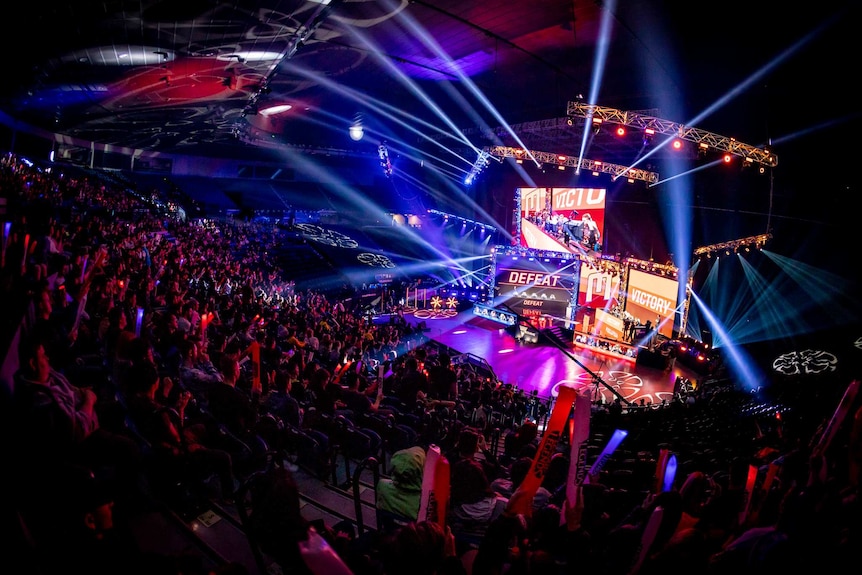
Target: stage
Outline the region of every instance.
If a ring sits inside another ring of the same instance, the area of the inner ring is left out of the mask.
[[[605,353],[571,342],[565,351],[540,338],[539,343],[523,343],[515,339],[502,324],[476,316],[471,312],[417,310],[410,315],[427,326],[424,337],[447,347],[459,354],[469,354],[485,359],[499,380],[529,392],[536,390],[539,397],[554,397],[560,384],[571,384],[577,387],[590,386],[594,399],[600,398],[606,403],[611,403],[616,395],[604,386],[596,383],[595,374],[629,403],[659,404],[672,398],[677,376],[686,378],[693,382],[701,382],[706,377],[675,362],[667,362],[667,367],[660,367],[614,353]]]

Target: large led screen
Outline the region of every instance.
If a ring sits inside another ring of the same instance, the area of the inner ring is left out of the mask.
[[[538,250],[560,251],[566,253],[601,252],[603,243],[606,189],[600,188],[520,188],[517,195],[519,203],[519,228],[520,242],[522,246]]]
[[[629,271],[625,310],[644,324],[649,323],[652,328],[659,322],[658,332],[672,339],[677,304],[678,290],[678,280],[664,276],[647,273],[632,267]]]
[[[615,263],[610,266],[598,267],[584,261],[581,265],[577,302],[579,307],[585,307],[599,309],[613,310],[620,303],[621,276],[619,268]]]

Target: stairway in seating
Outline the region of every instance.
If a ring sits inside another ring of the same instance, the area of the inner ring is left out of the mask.
[[[556,325],[540,330],[540,342],[545,342],[564,349],[568,349],[572,346],[573,336],[572,331]]]

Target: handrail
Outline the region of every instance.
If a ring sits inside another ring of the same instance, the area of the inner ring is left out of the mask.
[[[357,533],[360,537],[364,532],[364,518],[360,496],[360,478],[362,471],[367,467],[371,467],[373,474],[373,487],[376,502],[376,492],[379,479],[379,462],[374,456],[370,456],[360,463],[359,463],[354,471],[352,479],[352,486],[355,510]]]

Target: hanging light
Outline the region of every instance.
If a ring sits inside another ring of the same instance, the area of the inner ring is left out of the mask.
[[[364,136],[364,129],[361,114],[356,114],[353,124],[349,128],[349,134],[350,138],[354,141],[360,141]]]

